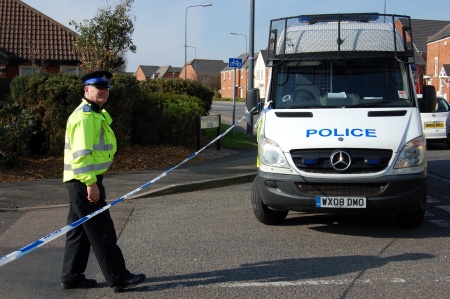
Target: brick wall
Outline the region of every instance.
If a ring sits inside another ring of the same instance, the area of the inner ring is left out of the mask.
[[[229,70],[221,72],[221,96],[224,98],[233,98],[234,69]],[[245,98],[247,89],[247,83],[248,71],[244,69],[236,69],[236,98]]]
[[[426,74],[432,76],[431,83],[436,88],[438,96],[442,96],[448,101],[450,101],[450,91],[449,80],[438,78],[444,64],[450,65],[450,37],[431,43],[427,44],[427,59]],[[436,60],[437,58],[437,68],[436,70]],[[450,76],[448,73],[447,76]]]

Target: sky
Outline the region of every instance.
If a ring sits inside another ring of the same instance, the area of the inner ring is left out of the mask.
[[[127,52],[126,56],[128,72],[135,72],[140,65],[183,67],[185,60],[185,37],[187,41],[187,62],[195,58],[200,59],[222,60],[227,63],[229,58],[237,57],[249,50],[251,0],[134,0],[130,15],[136,18],[134,22],[135,29],[132,39],[137,48],[136,53]],[[406,15],[414,19],[435,20],[450,20],[449,0],[394,0],[255,0],[254,35],[254,52],[267,48],[270,20],[285,17],[307,14],[375,12],[391,14]],[[68,24],[71,20],[79,22],[90,19],[109,4],[115,6],[120,0],[21,0],[25,3],[70,29],[76,30]],[[190,7],[203,4],[213,4],[208,7]],[[231,35],[232,32],[240,35]]]

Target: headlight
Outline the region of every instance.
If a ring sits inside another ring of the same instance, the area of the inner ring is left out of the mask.
[[[276,143],[271,140],[261,136],[259,142],[259,154],[260,162],[268,166],[275,167],[285,168],[289,168],[287,161],[281,149]]]
[[[424,161],[425,157],[425,151],[426,145],[425,140],[422,136],[417,138],[416,138],[405,144],[395,164],[394,168],[398,169],[405,168],[413,167],[421,165]]]

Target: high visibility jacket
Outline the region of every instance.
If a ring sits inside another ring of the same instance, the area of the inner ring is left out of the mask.
[[[117,143],[116,138],[110,126],[112,120],[106,109],[99,112],[94,112],[89,102],[83,99],[81,103],[72,113],[67,122],[65,138],[64,163],[64,168],[63,181],[65,182],[74,179],[81,181],[87,185],[91,185],[97,181],[96,176],[102,174],[108,170],[112,163],[113,157],[117,149]]]

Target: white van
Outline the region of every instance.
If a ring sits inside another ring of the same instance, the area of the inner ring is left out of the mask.
[[[261,113],[258,122],[258,172],[254,182],[251,203],[256,219],[265,224],[277,224],[283,222],[290,210],[330,213],[355,213],[395,212],[402,227],[418,227],[422,222],[426,206],[426,145],[420,117],[419,103],[423,111],[432,111],[436,104],[436,93],[433,87],[424,87],[423,99],[418,103],[410,69],[413,53],[410,18],[406,16],[371,14],[311,15],[271,20],[267,63],[271,68],[268,92],[262,109],[256,109],[252,113]],[[257,89],[250,89],[247,94],[247,106],[249,110],[259,102]]]

